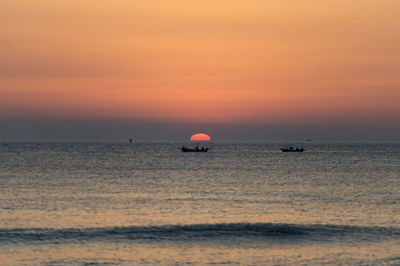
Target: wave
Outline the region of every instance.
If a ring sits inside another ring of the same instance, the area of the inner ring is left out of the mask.
[[[116,242],[129,241],[144,241],[148,242],[161,241],[183,241],[188,242],[192,241],[196,242],[207,241],[226,241],[234,243],[238,241],[292,242],[301,241],[321,242],[340,241],[367,241],[400,240],[400,228],[386,227],[371,227],[340,225],[306,225],[284,224],[260,223],[231,223],[229,224],[204,224],[182,225],[142,226],[90,228],[53,229],[43,228],[24,228],[0,229],[0,244],[22,243],[29,244],[56,244],[68,242],[80,243],[98,241],[112,241]]]

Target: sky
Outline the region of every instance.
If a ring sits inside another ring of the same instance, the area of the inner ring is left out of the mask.
[[[203,132],[218,140],[282,140],[308,138],[323,140],[400,140],[400,1],[396,0],[307,0],[303,1],[283,0],[278,1],[258,0],[216,0],[210,1],[166,0],[1,0],[0,5],[0,141],[17,140],[114,140],[130,138],[149,140],[186,140],[194,133]]]

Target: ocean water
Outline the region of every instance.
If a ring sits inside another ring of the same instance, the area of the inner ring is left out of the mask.
[[[179,149],[184,143],[138,142],[130,143],[0,143],[0,265],[73,265],[106,264],[135,265],[139,264],[158,265],[197,265],[218,264],[271,265],[319,265],[323,264],[400,265],[400,143],[307,143],[305,153],[282,153],[279,149],[284,143],[208,143],[209,153],[182,153]]]

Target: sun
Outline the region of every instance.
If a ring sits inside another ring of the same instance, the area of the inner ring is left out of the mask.
[[[190,139],[192,141],[210,141],[211,139],[212,138],[208,135],[203,133],[197,133],[193,135],[192,135]]]

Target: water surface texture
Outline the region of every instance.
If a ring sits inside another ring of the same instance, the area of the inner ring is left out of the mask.
[[[139,142],[127,143],[0,143],[0,262],[7,265],[123,264],[166,264],[244,264],[248,265],[279,264],[400,264],[400,143],[308,143],[304,153],[282,153],[279,149],[284,143],[209,143],[210,151],[206,153],[183,153],[178,149],[185,143],[160,143]]]

